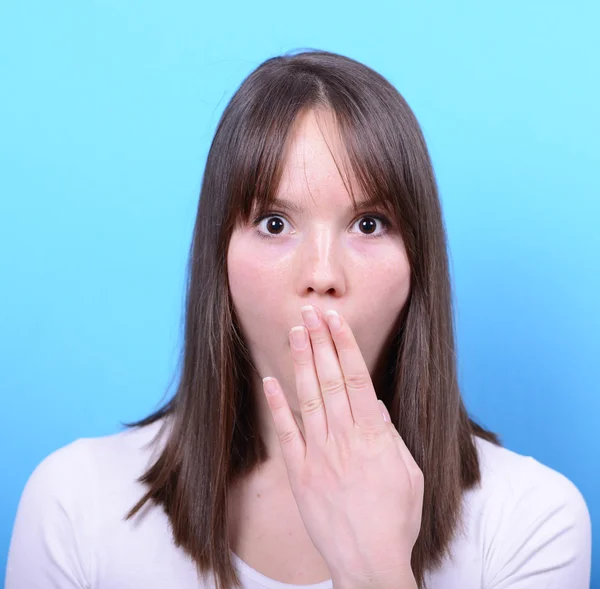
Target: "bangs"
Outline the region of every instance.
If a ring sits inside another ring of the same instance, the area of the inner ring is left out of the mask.
[[[386,148],[385,137],[379,136],[368,121],[341,105],[317,104],[292,112],[286,117],[273,118],[263,125],[254,127],[247,141],[247,148],[240,151],[245,155],[239,158],[233,171],[234,180],[231,185],[231,212],[234,216],[232,223],[248,223],[252,215],[265,215],[276,199],[285,164],[287,150],[291,142],[295,124],[302,114],[309,110],[314,112],[326,144],[352,202],[355,214],[365,207],[372,207],[384,211],[400,225],[402,193],[399,189],[398,170],[391,163],[397,159]],[[335,146],[331,146],[320,122],[321,116],[328,118],[333,124],[328,126],[334,136]]]

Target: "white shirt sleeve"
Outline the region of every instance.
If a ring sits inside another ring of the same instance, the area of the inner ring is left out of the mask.
[[[52,453],[38,465],[28,479],[19,502],[8,554],[5,589],[89,589],[89,567],[92,544],[91,532],[93,528],[94,508],[93,501],[95,484],[84,450],[86,440],[80,439]]]
[[[503,512],[502,520],[489,550],[489,574],[485,589],[589,589],[591,573],[591,520],[587,505],[581,493],[571,481],[556,471],[546,468],[532,458],[527,458],[528,465],[538,478],[527,484],[527,492],[520,494]]]

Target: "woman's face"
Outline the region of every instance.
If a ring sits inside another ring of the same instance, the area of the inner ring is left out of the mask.
[[[409,294],[410,270],[405,248],[399,231],[388,215],[371,207],[356,215],[350,207],[352,202],[315,118],[315,112],[309,111],[298,119],[286,156],[284,174],[276,197],[292,206],[293,210],[274,205],[270,214],[253,227],[254,214],[247,226],[239,225],[231,236],[227,260],[229,287],[240,327],[260,377],[273,376],[278,379],[295,414],[299,414],[288,334],[292,327],[303,324],[300,308],[311,303],[324,313],[331,308],[338,311],[349,323],[371,374],[391,334]],[[330,117],[319,115],[319,121],[335,154],[340,153]],[[372,216],[381,212],[391,224],[389,228]],[[363,195],[354,194],[358,202]]]

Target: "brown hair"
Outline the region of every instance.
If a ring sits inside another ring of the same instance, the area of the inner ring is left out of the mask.
[[[226,263],[229,239],[237,221],[248,221],[254,203],[265,211],[275,194],[283,167],[282,155],[295,119],[308,109],[332,112],[352,171],[364,193],[390,209],[402,233],[411,269],[411,290],[386,356],[376,394],[385,402],[394,423],[424,475],[425,484],[421,531],[412,553],[412,569],[420,588],[424,586],[424,572],[440,564],[460,526],[462,494],[481,480],[474,435],[499,445],[498,437],[469,418],[460,394],[457,376],[451,290],[445,230],[435,177],[421,128],[406,101],[384,77],[359,62],[331,52],[313,50],[270,58],[254,70],[243,82],[223,112],[209,152],[202,183],[188,269],[183,362],[179,385],[173,398],[155,413],[126,427],[142,427],[169,415],[173,427],[160,456],[140,479],[149,489],[126,517],[131,519],[149,499],[163,507],[171,522],[174,541],[192,557],[200,575],[213,570],[218,589],[238,586],[239,580],[231,561],[227,519],[228,486],[266,459],[266,449],[255,428],[256,410],[249,386],[253,362],[241,336],[229,292]]]

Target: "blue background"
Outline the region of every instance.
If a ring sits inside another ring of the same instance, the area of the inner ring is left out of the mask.
[[[457,1],[350,3],[341,1],[199,3],[188,1],[4,1],[0,5],[0,388],[3,416],[0,431],[0,580],[4,575],[9,542],[20,493],[34,467],[51,452],[77,438],[119,432],[119,421],[137,420],[155,408],[168,388],[178,360],[186,262],[205,159],[220,113],[243,78],[269,56],[307,47],[331,50],[358,59],[386,76],[407,99],[422,125],[435,165],[448,231],[454,284],[461,384],[470,412],[489,428],[500,433],[508,448],[533,457],[570,477],[586,497],[595,529],[600,522],[599,402],[600,259],[600,77],[599,4],[592,1]],[[600,589],[600,561],[596,550],[592,585]]]

